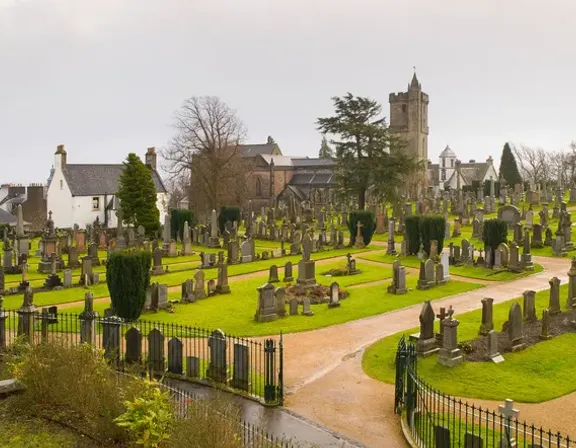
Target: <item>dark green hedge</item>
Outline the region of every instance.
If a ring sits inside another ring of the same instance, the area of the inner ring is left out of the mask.
[[[376,228],[376,222],[374,212],[365,210],[355,211],[349,213],[347,225],[350,235],[350,244],[353,245],[355,244],[357,229],[357,222],[363,222],[362,233],[365,245],[369,245]]]
[[[438,253],[442,253],[444,241],[446,221],[443,216],[423,216],[420,220],[420,238],[422,242],[424,251],[428,254],[430,254],[431,241],[435,239],[438,243]]]
[[[177,239],[177,235],[183,241],[183,237],[184,223],[187,221],[191,229],[195,225],[193,211],[186,209],[171,209],[171,235],[173,239]]]
[[[236,220],[240,226],[241,218],[241,212],[239,207],[229,206],[222,206],[218,218],[218,223],[221,234],[224,232],[226,222],[229,221],[232,223]]]
[[[490,181],[488,180],[484,182],[483,189],[483,196],[489,196],[490,194]],[[499,197],[500,193],[500,183],[499,181],[495,181],[495,186],[494,190],[495,194],[495,197]]]
[[[405,226],[405,230],[407,245],[406,249],[407,251],[407,255],[416,255],[419,250],[421,242],[420,237],[420,222],[421,216],[417,215],[410,215],[405,218],[404,222]]]
[[[489,219],[484,221],[483,233],[483,239],[485,250],[491,250],[492,255],[497,248],[499,244],[507,242],[508,228],[506,222],[495,218],[493,219]],[[494,262],[494,257],[491,257],[492,262],[492,266]]]
[[[106,275],[107,283],[111,299],[112,307],[119,317],[129,320],[137,320],[141,313],[146,299],[146,292],[150,282],[150,272],[152,261],[152,254],[147,251],[130,249],[117,252],[112,252],[109,257],[106,266]]]

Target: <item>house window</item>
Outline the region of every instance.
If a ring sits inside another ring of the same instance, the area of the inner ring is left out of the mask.
[[[100,198],[98,197],[93,197],[92,200],[92,206],[93,210],[99,210],[100,208]]]
[[[406,104],[402,104],[402,113],[406,113],[407,111],[407,106]]]
[[[258,176],[256,179],[256,183],[255,192],[256,197],[261,197],[262,195],[262,189],[261,180]]]
[[[63,180],[60,180],[60,189],[63,190]]]

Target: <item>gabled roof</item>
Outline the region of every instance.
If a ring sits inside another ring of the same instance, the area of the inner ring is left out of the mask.
[[[124,164],[67,164],[63,170],[64,176],[73,196],[82,196],[105,195],[103,194],[113,195],[118,192],[119,180],[121,174],[124,167]],[[165,193],[166,189],[157,171],[153,170],[152,175],[156,188],[157,193]]]
[[[293,166],[293,159],[287,156],[279,155],[260,154],[260,156],[269,166],[272,160],[274,161],[274,166],[278,168],[283,166],[284,168]]]
[[[290,185],[301,186],[328,186],[334,184],[333,173],[295,173],[289,183]]]
[[[245,157],[254,157],[260,155],[271,155],[273,154],[278,155],[282,154],[277,144],[275,143],[267,143],[265,144],[254,144],[238,145],[241,154]]]
[[[439,158],[455,158],[456,156],[456,155],[452,149],[447,145],[445,149],[440,153]]]
[[[330,168],[336,165],[335,161],[331,159],[314,158],[310,158],[306,157],[307,158],[293,158],[292,160],[294,167],[323,167]]]

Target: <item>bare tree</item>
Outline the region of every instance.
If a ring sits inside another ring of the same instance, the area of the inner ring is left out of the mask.
[[[170,208],[178,208],[181,201],[187,198],[189,193],[190,185],[190,181],[189,172],[187,177],[186,173],[182,173],[182,174],[170,177],[166,183],[166,188],[169,194],[169,202],[168,204]]]
[[[545,173],[544,172],[545,169],[546,155],[545,151],[541,148],[532,148],[524,145],[518,146],[514,145],[512,148],[519,164],[519,168],[522,176],[525,181],[530,181],[534,183],[544,182]]]
[[[246,130],[234,111],[217,97],[206,96],[188,98],[174,115],[174,124],[175,134],[166,149],[162,153],[167,171],[171,177],[183,176],[191,179],[189,195],[190,205],[195,204],[197,208],[216,209],[221,205],[240,205],[247,191],[246,178],[251,171],[250,165],[242,156],[240,146],[246,135]]]

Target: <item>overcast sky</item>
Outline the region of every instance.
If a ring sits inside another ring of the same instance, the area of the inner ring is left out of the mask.
[[[233,107],[247,126],[249,143],[263,142],[271,134],[286,155],[316,156],[321,142],[314,119],[332,113],[331,97],[349,92],[380,100],[388,116],[388,93],[405,90],[416,65],[418,78],[429,95],[429,156],[433,161],[448,143],[462,160],[498,158],[505,140],[556,150],[565,148],[576,135],[574,104],[576,97],[576,0],[488,0],[472,2],[457,0],[109,0],[0,0],[0,182],[45,182],[57,144],[66,144],[69,163],[119,163],[129,151],[143,154],[148,146],[163,147],[171,136],[171,116],[187,96],[216,95]]]

